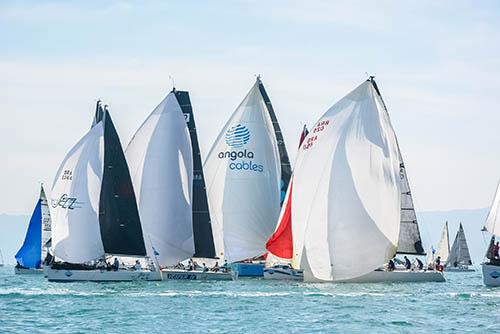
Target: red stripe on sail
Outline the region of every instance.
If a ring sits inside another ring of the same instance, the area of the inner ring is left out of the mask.
[[[291,259],[293,256],[293,246],[292,235],[291,214],[292,214],[291,207],[291,195],[293,179],[289,185],[289,194],[283,214],[281,217],[278,228],[270,238],[266,244],[266,248],[269,252],[278,257],[285,259]]]

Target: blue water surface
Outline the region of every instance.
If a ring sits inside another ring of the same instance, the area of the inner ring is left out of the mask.
[[[267,281],[259,279],[240,279],[236,281],[203,282],[181,281],[118,283],[49,283],[41,276],[14,275],[12,266],[0,268],[0,333],[238,333],[468,333],[500,333],[500,289],[483,287],[480,270],[470,273],[446,273],[447,283],[379,284],[315,284]]]

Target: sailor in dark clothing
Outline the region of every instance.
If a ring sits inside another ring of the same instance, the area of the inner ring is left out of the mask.
[[[390,259],[387,266],[387,270],[390,271],[394,271],[395,269],[395,264],[393,260],[391,259]]]
[[[408,270],[412,269],[411,268],[411,261],[406,257],[408,256],[404,256],[405,264],[405,268]]]
[[[416,258],[417,266],[418,269],[421,270],[422,270],[424,265],[422,261],[418,258]]]

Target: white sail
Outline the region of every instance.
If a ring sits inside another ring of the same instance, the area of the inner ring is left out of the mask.
[[[214,239],[217,255],[231,262],[262,255],[265,251],[265,243],[274,230],[280,210],[280,179],[281,175],[280,158],[272,121],[256,82],[224,127],[212,147],[204,166],[209,203],[213,226]]]
[[[439,256],[442,264],[446,263],[448,259],[450,251],[449,239],[448,222],[446,222],[442,232],[441,238],[439,243],[437,252],[435,253],[434,258],[435,260]]]
[[[488,215],[486,221],[485,225],[485,229],[492,234],[498,237],[500,237],[500,213],[499,215],[500,209],[500,182],[497,187],[497,188],[494,200],[492,204]]]
[[[137,131],[126,149],[126,154],[137,199],[148,254],[152,255],[153,248],[159,253],[157,257],[161,266],[173,265],[193,255],[195,250],[194,246],[192,216],[192,184],[193,166],[190,135],[180,106],[173,91],[156,107]]]
[[[382,103],[371,82],[367,80],[328,110],[317,123],[301,146],[296,162],[293,178],[294,182],[292,220],[294,251],[293,266],[303,268],[305,280],[316,280],[331,281],[349,279],[367,274],[389,260],[395,254],[399,235],[401,198],[399,168],[399,158],[395,135]]]
[[[51,222],[50,211],[48,203],[44,189],[42,184],[40,195],[41,206],[42,220],[42,239],[41,243],[42,247],[42,255],[41,259],[44,260],[47,254],[48,248],[48,244],[52,234],[51,227]]]
[[[104,251],[100,233],[99,220],[99,198],[103,173],[104,145],[104,129],[102,121],[91,128],[87,134],[75,145],[65,157],[58,170],[52,187],[50,204],[53,223],[52,230],[52,246],[56,257],[61,260],[72,263],[81,263],[93,260],[103,255]]]

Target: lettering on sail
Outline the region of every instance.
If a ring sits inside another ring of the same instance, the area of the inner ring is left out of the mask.
[[[302,146],[303,150],[307,150],[307,149],[311,148],[318,139],[318,135],[330,124],[330,120],[323,120],[318,122],[316,126],[311,131],[312,135],[307,136],[305,141],[303,145]]]

